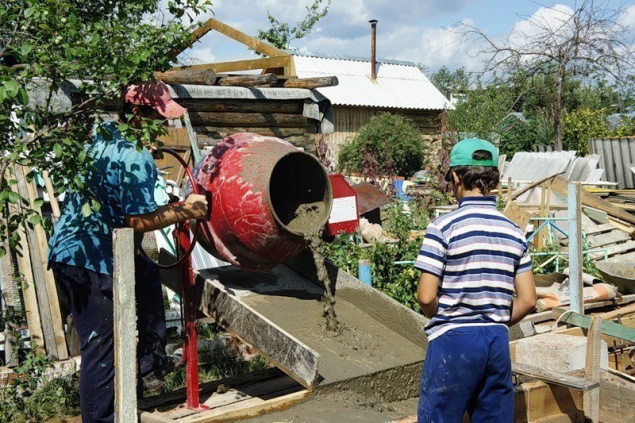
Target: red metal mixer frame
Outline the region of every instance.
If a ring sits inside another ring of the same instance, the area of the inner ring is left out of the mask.
[[[175,229],[177,245],[178,259],[173,263],[165,265],[154,262],[157,267],[163,269],[178,267],[181,282],[181,308],[183,339],[183,359],[185,363],[186,381],[186,405],[189,410],[203,411],[210,408],[200,402],[199,389],[197,334],[196,324],[197,318],[196,293],[191,254],[196,244],[196,236],[200,230],[209,231],[206,221],[197,220],[192,237],[189,223],[185,221],[177,224]],[[160,150],[174,157],[183,167],[190,182],[193,194],[199,194],[197,185],[194,177],[186,162],[173,150],[164,148]]]

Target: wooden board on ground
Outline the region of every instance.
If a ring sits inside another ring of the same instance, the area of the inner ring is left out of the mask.
[[[309,392],[288,376],[284,375],[277,378],[236,388],[228,387],[220,389],[208,396],[203,403],[210,409],[198,412],[181,406],[167,411],[141,412],[139,417],[141,422],[149,423],[170,422],[188,423],[201,422],[222,422],[251,417],[284,409],[290,407],[308,396]]]

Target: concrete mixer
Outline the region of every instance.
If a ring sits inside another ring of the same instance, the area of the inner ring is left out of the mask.
[[[172,266],[178,266],[182,283],[184,342],[184,359],[186,366],[187,407],[194,410],[205,409],[199,400],[196,321],[197,317],[195,284],[190,255],[196,242],[216,258],[228,262],[241,269],[252,271],[268,270],[295,256],[306,248],[305,238],[313,234],[321,235],[329,220],[333,203],[331,179],[326,170],[315,157],[278,138],[249,133],[239,133],[226,138],[221,142],[190,171],[179,155],[168,149],[162,150],[176,157],[186,171],[189,181],[185,193],[209,194],[212,198],[208,219],[176,225],[180,257]],[[344,208],[337,215],[329,227],[329,234],[347,219],[353,219],[356,225],[358,217],[356,206],[350,211],[350,196],[341,203]],[[339,188],[344,178],[336,178],[337,192],[349,192]],[[195,234],[192,238],[190,226]]]
[[[199,192],[211,193],[211,212],[198,238],[201,245],[211,254],[240,268],[257,271],[270,269],[302,251],[305,247],[304,235],[323,229],[328,221],[333,199],[330,179],[325,169],[315,157],[278,138],[263,136],[251,133],[239,133],[226,138],[196,165],[193,174]]]

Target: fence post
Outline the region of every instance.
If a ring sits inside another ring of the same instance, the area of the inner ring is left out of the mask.
[[[134,233],[131,228],[114,229],[113,236],[113,254],[114,260],[113,291],[114,327],[113,325],[115,375],[114,379],[115,397],[115,423],[134,423],[138,422],[137,411],[137,382],[136,373],[137,327],[135,290]]]
[[[568,184],[568,212],[569,234],[569,277],[570,299],[571,309],[581,314],[584,314],[583,297],[583,289],[582,276],[583,270],[581,224],[581,187],[579,182]]]

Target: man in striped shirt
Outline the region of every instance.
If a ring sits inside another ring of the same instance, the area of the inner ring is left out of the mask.
[[[497,210],[495,197],[489,196],[490,191],[497,186],[500,176],[497,168],[498,154],[494,145],[484,140],[472,138],[457,143],[450,153],[450,169],[445,179],[452,184],[454,195],[459,202],[459,209],[437,219],[429,225],[415,267],[422,271],[418,294],[419,303],[425,315],[430,319],[425,329],[429,343],[422,376],[418,413],[418,423],[461,422],[466,410],[474,422],[513,422],[513,392],[507,327],[517,323],[534,308],[536,300],[534,280],[527,244],[522,230]]]

